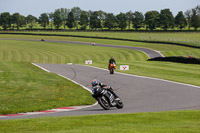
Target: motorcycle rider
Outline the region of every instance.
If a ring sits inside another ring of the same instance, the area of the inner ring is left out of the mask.
[[[98,82],[100,81],[95,79],[93,80],[92,81],[92,87],[99,85],[100,87],[105,89],[109,91],[114,95],[116,101],[117,99],[118,101],[118,97],[114,92],[111,86],[109,86],[105,84]],[[94,96],[93,95],[93,97],[94,97]]]
[[[116,62],[113,56],[112,55],[110,60],[109,58],[109,62],[108,69],[109,71],[110,65],[110,64],[114,64],[112,63],[116,64]]]

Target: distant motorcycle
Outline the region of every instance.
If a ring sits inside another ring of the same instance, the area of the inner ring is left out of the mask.
[[[111,63],[109,67],[110,74],[114,74],[114,70],[116,69],[116,64],[115,63]]]
[[[92,95],[98,102],[103,109],[108,110],[111,108],[109,107],[115,107],[119,109],[123,108],[123,103],[121,99],[115,94],[112,93],[114,93],[112,89],[112,91],[106,87],[101,87],[98,85],[93,87],[92,88]]]

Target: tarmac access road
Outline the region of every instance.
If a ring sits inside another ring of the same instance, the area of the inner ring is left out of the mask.
[[[55,73],[61,76],[74,81],[80,84],[89,89],[91,88],[91,82],[93,79],[97,79],[104,83],[109,85],[113,87],[117,95],[119,95],[122,100],[124,104],[124,108],[121,109],[111,108],[111,110],[105,110],[100,107],[100,105],[94,105],[90,107],[82,109],[72,111],[68,111],[49,113],[30,115],[26,115],[7,117],[0,117],[1,120],[29,118],[44,117],[70,116],[84,115],[101,114],[115,114],[124,113],[147,112],[153,112],[164,111],[177,110],[196,109],[200,109],[200,87],[191,85],[185,84],[164,80],[158,79],[139,76],[131,75],[117,72],[113,75],[109,74],[108,70],[103,69],[85,65],[78,65],[56,64],[34,64],[45,70],[50,72]]]

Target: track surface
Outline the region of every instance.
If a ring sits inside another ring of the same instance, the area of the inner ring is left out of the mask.
[[[49,71],[60,75],[68,78],[79,83],[80,84],[88,88],[91,88],[91,83],[90,85],[92,79],[98,79],[104,83],[109,85],[113,87],[116,93],[120,96],[123,101],[125,105],[123,109],[119,109],[113,108],[107,111],[104,110],[98,105],[84,109],[66,112],[51,113],[45,114],[33,115],[19,116],[0,118],[3,119],[18,119],[22,118],[49,117],[64,116],[83,115],[100,114],[123,113],[146,112],[164,111],[173,110],[196,109],[200,109],[200,87],[188,85],[167,81],[156,79],[137,76],[124,74],[120,73],[116,73],[111,76],[107,70],[81,65],[52,64],[36,64],[39,66]]]

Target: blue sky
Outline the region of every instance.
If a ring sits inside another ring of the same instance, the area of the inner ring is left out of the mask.
[[[54,12],[55,9],[62,8],[66,8],[70,9],[73,7],[77,6],[86,11],[91,10],[93,11],[102,10],[106,12],[117,14],[121,12],[126,13],[124,12],[130,11],[130,10],[134,12],[137,11],[144,13],[148,11],[155,10],[160,12],[161,9],[169,8],[175,16],[180,10],[184,12],[189,9],[193,8],[200,4],[200,0],[0,0],[0,13],[5,12],[9,12],[12,14],[16,12],[18,12],[23,15],[26,16],[30,14],[35,15],[33,16],[39,17],[41,13],[47,13]]]

